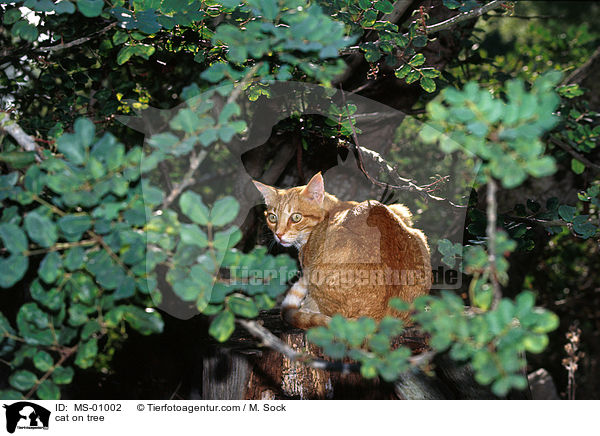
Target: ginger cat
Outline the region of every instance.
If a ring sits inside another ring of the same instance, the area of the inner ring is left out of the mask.
[[[343,201],[324,191],[322,173],[317,173],[306,186],[279,189],[253,181],[265,199],[267,223],[277,242],[286,247],[295,246],[298,251],[303,275],[289,290],[282,304],[282,318],[297,328],[305,329],[328,324],[331,316],[338,313],[347,318],[370,317],[379,320],[388,314],[405,319],[409,316],[388,307],[389,299],[397,296],[410,303],[418,296],[428,294],[431,284],[430,256],[426,238],[420,230],[412,228],[411,215],[405,206],[398,204],[387,206],[373,200],[361,202]]]

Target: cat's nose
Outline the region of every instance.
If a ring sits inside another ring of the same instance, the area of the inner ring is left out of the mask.
[[[278,239],[282,239],[283,233],[276,232],[275,235],[276,235]]]

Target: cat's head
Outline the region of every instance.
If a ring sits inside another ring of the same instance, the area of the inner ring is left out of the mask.
[[[295,187],[288,189],[278,189],[253,180],[253,182],[263,196],[267,207],[265,214],[267,224],[274,235],[277,242],[286,247],[293,246],[300,248],[306,243],[314,227],[324,219],[325,213],[323,205],[325,195],[323,179],[319,171],[309,182],[306,186]]]

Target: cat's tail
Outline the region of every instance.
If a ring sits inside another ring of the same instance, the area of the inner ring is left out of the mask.
[[[297,328],[303,329],[307,329],[318,326],[327,326],[330,320],[330,317],[321,313],[308,311],[302,309],[302,305],[307,295],[308,291],[307,281],[303,277],[293,285],[286,295],[281,307],[281,315],[283,320]]]
[[[409,209],[405,206],[401,204],[391,204],[391,205],[386,206],[393,211],[395,215],[399,217],[408,227],[413,227],[412,214]]]
[[[288,323],[294,326],[294,327],[306,330],[313,327],[322,326],[327,326],[330,321],[330,317],[321,313],[304,311],[300,309],[282,308],[282,318]]]

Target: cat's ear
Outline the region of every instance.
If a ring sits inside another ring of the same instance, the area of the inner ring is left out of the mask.
[[[302,191],[302,195],[310,200],[320,204],[323,202],[324,196],[324,185],[323,178],[320,171],[314,175],[306,186]]]
[[[276,188],[266,185],[257,181],[253,180],[253,182],[256,187],[261,193],[264,199],[266,204],[271,204],[275,203],[276,199],[277,191],[276,193]]]

